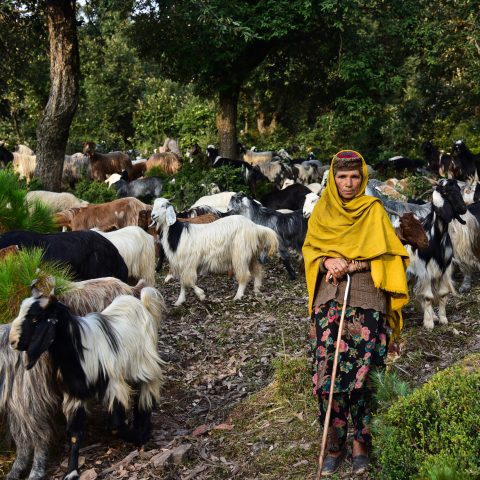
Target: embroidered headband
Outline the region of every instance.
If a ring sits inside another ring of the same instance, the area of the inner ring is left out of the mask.
[[[357,152],[350,150],[342,150],[333,156],[332,163],[334,175],[340,170],[359,170],[362,175],[362,158]]]

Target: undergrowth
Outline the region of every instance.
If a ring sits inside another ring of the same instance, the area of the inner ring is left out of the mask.
[[[8,323],[12,321],[18,313],[20,304],[23,299],[30,296],[30,286],[33,280],[39,280],[39,285],[44,284],[47,277],[55,277],[56,292],[62,292],[65,288],[66,284],[72,277],[67,266],[63,266],[58,263],[41,261],[43,253],[40,248],[32,249],[21,250],[16,254],[8,255],[0,260],[0,323]]]

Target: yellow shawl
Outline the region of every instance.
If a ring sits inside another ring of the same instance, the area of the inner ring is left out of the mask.
[[[308,224],[308,229],[303,248],[307,288],[309,296],[309,315],[312,311],[312,306],[315,295],[321,257],[342,257],[348,260],[369,260],[371,264],[371,274],[375,287],[384,290],[387,294],[387,318],[395,336],[399,334],[403,324],[401,309],[408,301],[408,290],[405,270],[409,263],[408,254],[396,235],[392,225],[379,199],[364,195],[368,179],[368,171],[364,159],[358,152],[354,152],[361,158],[363,178],[359,192],[353,199],[344,201],[338,193],[334,177],[333,168],[330,168],[327,186],[313,211]]]

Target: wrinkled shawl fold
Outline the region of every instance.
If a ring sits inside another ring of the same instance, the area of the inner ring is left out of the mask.
[[[348,260],[370,260],[372,278],[375,286],[387,293],[387,319],[393,331],[394,336],[398,335],[403,325],[401,309],[408,301],[408,290],[405,270],[409,263],[408,254],[395,233],[394,229],[379,199],[364,195],[368,179],[368,171],[364,159],[358,152],[354,152],[361,158],[363,178],[358,194],[352,200],[343,200],[338,193],[335,182],[333,168],[330,168],[327,186],[313,211],[308,224],[308,229],[303,247],[306,280],[309,299],[309,314],[311,315],[319,275],[320,262],[323,257],[342,257]]]

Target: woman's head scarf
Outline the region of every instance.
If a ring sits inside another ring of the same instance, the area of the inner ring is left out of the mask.
[[[308,229],[303,249],[307,287],[309,298],[309,313],[311,314],[317,284],[320,262],[323,257],[341,257],[350,260],[370,260],[371,274],[375,287],[385,291],[387,295],[387,318],[395,336],[398,335],[403,325],[401,309],[408,301],[408,290],[405,270],[409,262],[408,254],[398,238],[388,217],[379,199],[365,195],[368,178],[367,166],[362,156],[353,150],[342,150],[333,157],[326,188],[313,211],[308,224]],[[336,185],[334,171],[358,168],[363,177],[359,191],[353,199],[345,200],[339,195]]]

